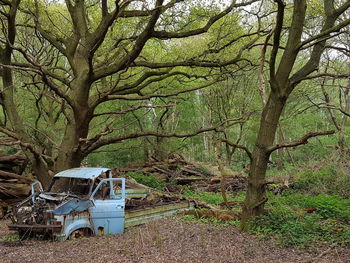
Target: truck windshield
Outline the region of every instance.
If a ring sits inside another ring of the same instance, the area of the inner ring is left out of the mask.
[[[88,195],[90,190],[90,186],[92,182],[90,179],[74,178],[60,177],[56,177],[51,185],[48,190],[48,192],[59,193],[68,193],[76,195]]]

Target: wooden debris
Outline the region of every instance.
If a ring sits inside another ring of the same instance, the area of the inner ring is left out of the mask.
[[[188,176],[186,177],[179,177],[173,178],[176,180],[177,184],[183,185],[188,184],[194,183],[200,181],[206,181],[209,179],[206,177],[196,177]]]
[[[120,177],[129,172],[133,172],[144,173],[146,177],[149,174],[153,174],[159,179],[167,184],[165,191],[177,193],[181,193],[181,189],[176,189],[168,185],[175,183],[182,186],[187,185],[199,191],[214,192],[220,192],[221,174],[218,167],[203,163],[186,161],[184,157],[173,153],[168,160],[162,161],[155,160],[150,162],[142,163],[135,163],[125,168],[115,169]],[[228,190],[236,191],[245,189],[247,180],[246,176],[233,171],[227,167],[223,167],[225,175],[225,180],[224,187]]]
[[[23,172],[27,164],[27,160],[23,153],[19,151],[13,154],[4,154],[6,153],[0,149],[0,200],[2,200],[0,203],[0,218],[5,214],[9,200],[17,199],[25,197],[30,193],[30,185],[33,181],[31,178],[25,177],[21,175]]]
[[[224,203],[224,202],[217,204],[221,207],[225,207],[230,209],[236,206],[241,206],[243,202],[241,201],[232,201],[230,202]]]
[[[182,194],[184,189],[183,188],[182,186],[172,184],[168,184],[165,186],[165,190],[171,193],[173,193]]]
[[[139,208],[150,207],[163,204],[172,203],[176,203],[181,201],[185,201],[187,199],[178,196],[165,194],[159,193],[151,193],[146,196],[147,197],[135,199],[127,199],[126,204],[126,208]]]

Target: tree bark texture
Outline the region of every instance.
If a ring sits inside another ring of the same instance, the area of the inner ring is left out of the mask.
[[[248,184],[246,198],[243,206],[242,217],[242,223],[241,227],[243,231],[249,228],[250,219],[263,213],[264,209],[264,204],[267,200],[265,189],[266,184],[265,181],[267,166],[270,155],[269,148],[273,145],[278,124],[286,102],[285,98],[280,98],[275,92],[271,92],[263,111],[260,123],[260,127],[254,150],[252,154],[252,162],[248,177]]]

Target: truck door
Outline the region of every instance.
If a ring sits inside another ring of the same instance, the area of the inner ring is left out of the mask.
[[[106,179],[103,179],[94,190],[91,195],[91,199],[93,203],[93,206],[89,208],[91,219],[95,234],[114,234],[123,233],[124,229],[124,222],[125,218],[124,214],[125,202],[125,178],[110,178]]]

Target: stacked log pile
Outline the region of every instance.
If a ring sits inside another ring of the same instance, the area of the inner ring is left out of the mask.
[[[114,173],[122,176],[129,172],[136,172],[145,174],[145,176],[152,174],[162,181],[169,184],[166,185],[166,190],[170,192],[181,192],[182,186],[187,185],[191,188],[196,189],[196,191],[215,192],[221,192],[221,185],[222,175],[217,166],[212,166],[207,164],[196,162],[190,162],[186,160],[180,155],[172,155],[165,161],[153,161],[145,163],[133,164],[132,166],[125,168],[114,169]],[[224,183],[225,189],[235,191],[245,189],[247,180],[246,176],[233,171],[225,167]],[[175,181],[176,185],[173,184]]]
[[[25,156],[20,152],[12,154],[5,154],[4,151],[0,150],[0,217],[1,219],[4,215],[8,205],[17,201],[27,196],[30,192],[30,184],[32,183],[32,179],[25,177],[21,175],[23,172],[27,163]]]

